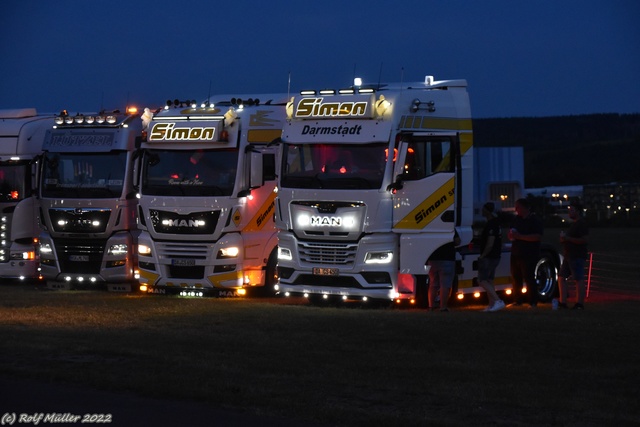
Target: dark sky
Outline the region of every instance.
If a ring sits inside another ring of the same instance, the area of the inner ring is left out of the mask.
[[[1,0],[0,5],[0,109],[34,107],[45,113],[65,109],[71,112],[124,108],[128,103],[148,108],[162,106],[167,99],[205,99],[208,94],[244,94],[297,92],[302,89],[341,88],[350,86],[354,76],[362,77],[366,83],[423,81],[426,74],[439,79],[467,79],[474,117],[552,116],[592,113],[640,113],[640,1],[634,0],[437,0],[320,0],[240,0],[223,2],[211,0],[104,1],[73,1]]]

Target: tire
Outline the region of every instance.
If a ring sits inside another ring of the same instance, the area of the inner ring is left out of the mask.
[[[265,281],[262,294],[266,297],[276,296],[276,292],[274,287],[277,283],[278,279],[277,274],[277,246],[271,253],[267,262],[265,273]]]
[[[559,268],[559,263],[558,256],[552,251],[542,249],[541,256],[536,265],[535,272],[535,277],[537,285],[538,300],[542,302],[547,302],[557,295],[558,289],[558,285],[557,280]]]

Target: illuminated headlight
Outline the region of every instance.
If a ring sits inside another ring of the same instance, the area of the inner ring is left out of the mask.
[[[108,251],[109,256],[110,255],[125,255],[127,252],[127,248],[128,250],[127,244],[114,244],[116,245],[111,245]]]
[[[53,251],[51,245],[48,243],[41,243],[40,246],[40,253],[43,254],[51,254]]]
[[[238,256],[240,251],[238,247],[229,247],[225,248],[222,248],[219,250],[217,258],[233,258]]]
[[[114,124],[116,121],[116,117],[111,115],[109,116],[107,116],[106,119],[107,123],[112,124]]]
[[[305,227],[309,225],[310,223],[310,216],[305,214],[299,214],[297,218],[297,223],[299,227]]]
[[[391,262],[393,258],[393,253],[390,251],[385,251],[381,252],[368,252],[365,257],[365,264],[387,264]]]
[[[85,122],[88,124],[93,124],[95,120],[95,117],[93,116],[86,116],[85,118]]]
[[[96,116],[96,119],[95,119],[98,124],[103,124],[105,121],[105,116],[103,116],[99,115],[101,116]]]
[[[64,122],[67,124],[73,124],[74,120],[74,118],[70,116],[66,116],[64,119]]]
[[[63,220],[59,220],[57,224],[60,226],[62,226],[62,227],[66,225],[67,223],[67,221]]]
[[[56,116],[55,119],[55,123],[58,125],[60,125],[64,123],[64,117],[60,116]]]
[[[31,260],[35,259],[35,255],[34,252],[13,252],[10,254],[10,258],[14,260]]]
[[[291,261],[292,259],[292,255],[291,251],[287,248],[278,247],[278,259],[283,260]]]
[[[80,115],[78,115],[74,117],[74,119],[75,123],[79,124],[83,123],[84,119],[84,116]]]
[[[138,253],[141,255],[147,256],[151,256],[151,247],[143,244],[139,244],[138,247]]]
[[[93,222],[92,220],[92,224],[94,227],[98,227],[100,226],[100,222],[96,220],[94,220]]]

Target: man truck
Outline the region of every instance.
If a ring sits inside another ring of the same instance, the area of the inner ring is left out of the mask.
[[[43,159],[41,166],[39,195],[41,204],[41,223],[40,250],[42,274],[47,281],[47,286],[53,289],[102,288],[117,292],[129,292],[136,289],[136,211],[137,201],[133,187],[133,156],[141,138],[142,125],[136,108],[127,108],[125,112],[115,111],[92,114],[68,114],[65,110],[54,118],[42,145]]]
[[[35,108],[25,108],[21,109],[0,110],[0,278],[35,281],[40,279],[38,264],[38,239],[40,231],[38,220],[38,201],[35,196],[35,166],[42,147],[42,140],[53,119],[53,114],[38,114]]]
[[[457,276],[453,287],[460,296],[482,292],[476,281],[478,249],[471,246],[474,236],[474,175],[474,152],[471,115],[466,80],[436,81],[428,75],[423,82],[398,84],[358,85],[342,90],[304,91],[291,99],[287,106],[288,116],[282,135],[281,157],[275,214],[279,240],[278,259],[278,291],[285,295],[303,295],[318,302],[327,299],[367,301],[380,300],[414,303],[426,295],[427,262],[435,250],[452,241],[456,232],[461,239],[457,252]],[[538,271],[541,299],[548,298],[555,286],[556,256],[552,256],[540,260]],[[510,289],[509,272],[509,247],[506,243],[496,282],[498,289]]]
[[[140,290],[150,293],[201,297],[205,296],[232,297],[245,295],[250,288],[257,294],[274,292],[277,256],[277,233],[273,220],[275,197],[275,164],[278,147],[270,143],[280,139],[285,117],[286,95],[249,95],[241,97],[221,96],[211,97],[204,103],[169,101],[165,108],[155,113],[146,110],[146,135],[139,158],[139,253]]]

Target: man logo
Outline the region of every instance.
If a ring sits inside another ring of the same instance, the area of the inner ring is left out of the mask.
[[[342,226],[342,217],[336,217],[322,216],[324,217],[316,216],[312,216],[310,219],[310,225],[313,226],[338,226],[336,227]]]

